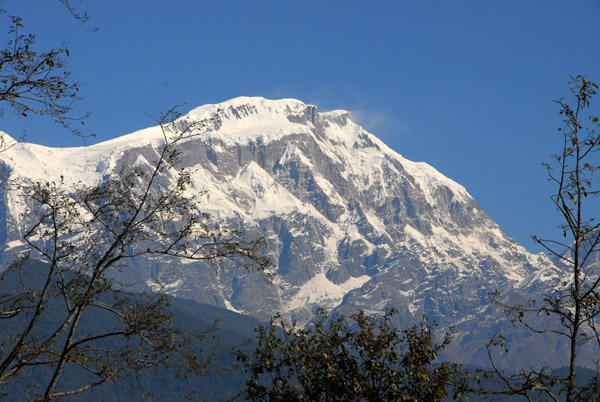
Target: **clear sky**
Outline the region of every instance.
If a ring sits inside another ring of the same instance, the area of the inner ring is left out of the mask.
[[[447,176],[461,183],[506,233],[534,252],[539,250],[530,239],[531,234],[556,237],[558,218],[548,199],[552,190],[539,163],[560,150],[558,106],[551,101],[568,95],[566,84],[570,75],[583,74],[600,84],[600,0],[532,0],[358,1],[295,1],[71,0],[74,5],[91,16],[87,27],[98,31],[86,32],[56,0],[0,0],[0,8],[21,17],[28,31],[36,33],[40,47],[59,46],[63,40],[70,49],[69,65],[73,78],[82,84],[80,113],[92,112],[84,127],[98,136],[92,142],[113,138],[154,124],[147,114],[155,116],[177,104],[183,104],[182,111],[240,96],[263,96],[269,98],[294,98],[317,105],[321,110],[344,109],[354,112],[357,121],[409,160],[426,161]],[[46,119],[20,118],[7,109],[0,119],[0,129],[16,136],[25,128],[30,142],[54,146],[81,145],[81,141]],[[0,37],[6,43],[6,17]],[[600,115],[600,95],[594,105]]]

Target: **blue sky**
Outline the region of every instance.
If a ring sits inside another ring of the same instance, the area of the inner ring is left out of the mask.
[[[555,238],[559,221],[549,200],[552,188],[539,164],[560,150],[558,106],[551,101],[569,95],[566,85],[570,74],[584,74],[592,81],[600,82],[600,1],[525,0],[429,1],[244,1],[72,0],[74,5],[91,16],[88,26],[99,30],[87,33],[55,0],[0,0],[0,8],[22,17],[27,29],[37,34],[40,47],[59,46],[63,40],[70,49],[69,67],[82,86],[79,112],[92,112],[85,129],[98,135],[92,142],[113,138],[153,124],[147,114],[155,116],[173,106],[183,104],[182,111],[244,95],[272,98],[296,98],[325,110],[350,109],[362,125],[408,159],[427,162],[447,176],[461,183],[505,232],[531,250],[539,251],[529,238],[533,234]],[[5,110],[0,129],[16,136],[25,128],[30,142],[54,146],[81,145],[81,141],[45,119],[21,118]],[[600,112],[600,95],[595,105]]]

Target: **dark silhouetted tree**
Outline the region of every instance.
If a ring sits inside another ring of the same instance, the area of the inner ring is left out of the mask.
[[[70,53],[64,44],[58,47],[45,51],[36,50],[36,35],[23,33],[24,29],[22,18],[15,16],[7,16],[5,11],[0,10],[0,17],[9,21],[7,41],[0,53],[0,105],[6,105],[11,109],[23,116],[34,115],[47,116],[79,136],[85,136],[74,123],[83,123],[83,119],[88,115],[76,116],[72,113],[80,98],[78,94],[80,85],[70,80],[71,73],[66,69],[66,58]],[[78,20],[85,21],[88,16],[77,14],[67,2],[66,6]],[[0,116],[5,111],[0,106]]]
[[[390,318],[395,311],[388,311],[381,317],[368,316],[363,312],[348,317],[340,316],[330,318],[325,311],[321,310],[312,324],[305,328],[287,325],[283,322],[276,322],[279,318],[272,319],[269,326],[256,328],[258,345],[250,356],[241,352],[239,358],[244,364],[248,377],[242,397],[254,401],[438,401],[448,395],[447,387],[450,379],[458,370],[456,364],[446,363],[434,364],[438,355],[451,340],[448,331],[439,344],[434,342],[432,328],[423,321],[401,332],[390,325]]]
[[[523,324],[532,331],[539,334],[555,334],[568,343],[568,369],[564,376],[545,368],[524,370],[515,376],[504,377],[498,369],[493,374],[501,388],[497,393],[518,394],[530,399],[535,395],[556,400],[563,399],[568,402],[577,401],[599,400],[600,386],[597,373],[589,379],[578,378],[577,371],[579,352],[584,345],[595,344],[593,350],[600,351],[600,329],[597,324],[600,313],[600,254],[600,223],[597,219],[600,185],[597,177],[600,172],[600,137],[598,117],[589,112],[591,101],[599,86],[582,76],[571,77],[569,87],[574,99],[571,103],[562,99],[557,101],[564,124],[559,130],[563,143],[561,152],[553,157],[553,163],[543,163],[549,178],[556,186],[556,191],[551,198],[561,217],[562,240],[551,240],[534,237],[535,241],[544,247],[563,269],[566,274],[544,294],[525,303],[514,305],[503,303],[496,294],[492,300],[501,305],[511,322]],[[499,336],[492,340],[491,346],[504,346],[503,338]]]

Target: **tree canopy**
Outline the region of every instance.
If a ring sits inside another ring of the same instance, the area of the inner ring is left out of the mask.
[[[434,341],[433,326],[423,321],[403,331],[392,327],[390,321],[395,310],[389,310],[379,317],[368,315],[362,311],[349,317],[328,315],[324,310],[320,310],[312,324],[305,328],[287,325],[277,317],[273,318],[268,326],[261,326],[256,329],[258,346],[250,355],[240,352],[239,359],[244,363],[248,376],[243,397],[255,401],[439,401],[448,395],[447,389],[451,376],[458,371],[458,365],[447,362],[435,363],[439,354],[450,341],[450,332],[446,332],[438,344]]]

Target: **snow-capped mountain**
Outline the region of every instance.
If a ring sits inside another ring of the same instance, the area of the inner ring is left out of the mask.
[[[454,326],[458,332],[449,352],[461,356],[462,362],[485,363],[484,346],[490,335],[504,327],[506,321],[489,301],[488,294],[500,288],[506,297],[525,297],[550,285],[560,272],[544,255],[533,255],[503,233],[461,185],[447,178],[426,163],[409,161],[353,122],[346,111],[319,112],[317,108],[293,99],[276,100],[242,97],[219,104],[202,106],[181,117],[182,121],[211,121],[209,131],[184,143],[181,167],[190,168],[193,191],[206,192],[201,208],[222,224],[241,230],[247,236],[265,236],[276,275],[268,278],[263,273],[231,268],[217,269],[183,261],[163,265],[157,256],[123,272],[123,280],[134,282],[139,289],[152,289],[156,277],[168,282],[166,290],[176,296],[208,303],[266,320],[276,312],[305,324],[318,306],[349,313],[359,308],[375,313],[392,306],[399,311],[398,322],[405,324],[419,320],[424,314],[445,326]],[[98,184],[122,165],[135,163],[164,140],[160,128],[153,127],[88,147],[50,148],[32,144],[18,144],[0,154],[3,177],[22,180]],[[23,216],[14,190],[3,189],[0,221],[3,243],[18,244]],[[519,334],[519,344],[526,348],[531,339]],[[543,362],[552,362],[553,356],[548,354]]]

